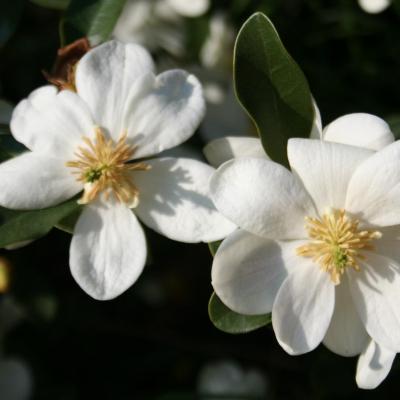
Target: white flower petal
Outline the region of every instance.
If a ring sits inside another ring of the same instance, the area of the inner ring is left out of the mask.
[[[217,168],[225,162],[231,159],[245,157],[263,158],[270,159],[263,148],[259,138],[245,137],[226,137],[217,139],[210,142],[204,147],[203,151],[208,162],[212,165]]]
[[[393,260],[400,260],[400,225],[391,226],[387,227],[379,228],[379,232],[381,232],[382,236],[380,240],[374,242],[374,246],[376,253],[383,255]]]
[[[123,128],[127,130],[128,137],[137,148],[135,158],[145,157],[159,153],[164,150],[171,148],[187,140],[196,130],[205,112],[205,105],[200,84],[196,77],[182,70],[171,70],[154,77],[151,73],[144,76],[132,91],[125,107],[123,123]]]
[[[253,235],[243,230],[239,229],[227,237],[220,246],[213,260],[212,275],[212,285],[219,298],[231,309],[239,313],[249,315],[265,314],[271,312],[274,300],[279,289],[288,274],[288,267],[298,267],[299,260],[294,249],[302,244],[297,241],[289,242],[278,242]]]
[[[174,9],[175,11],[183,16],[190,17],[197,17],[203,15],[208,9],[210,5],[210,1],[208,0],[166,0],[168,5]]]
[[[347,211],[354,213],[369,223],[380,226],[388,226],[400,224],[400,142],[395,142],[376,153],[358,167],[355,171],[350,181],[347,194],[345,207]]]
[[[400,351],[400,265],[385,256],[370,252],[365,252],[366,260],[360,262],[361,268],[359,272],[353,271],[349,271],[351,293],[359,315],[364,324],[369,335],[376,341],[386,348],[396,352]]]
[[[145,45],[146,40],[150,41],[146,34],[150,27],[150,32],[154,30],[154,26],[152,27],[154,19],[154,2],[146,0],[127,0],[125,4],[114,28],[113,35],[117,40],[124,42],[136,43]]]
[[[291,272],[282,285],[279,290],[273,306],[272,315],[272,321],[274,332],[279,343],[285,351],[292,355],[303,354],[315,349],[322,341],[326,333],[334,310],[335,300],[335,295],[334,286],[331,281],[329,274],[323,271],[313,262],[308,259],[308,263],[303,261],[300,265],[295,265]]]
[[[219,361],[208,363],[200,369],[197,379],[197,398],[208,400],[227,399],[231,400],[248,399],[268,399],[267,392],[269,393],[269,383],[261,370],[253,368],[249,369],[244,369],[238,362],[228,359],[222,359]]]
[[[358,0],[360,7],[366,12],[374,14],[379,13],[385,10],[391,4],[391,0]]]
[[[333,143],[324,142],[320,140],[302,139],[290,139],[288,143],[288,156],[292,171],[298,175],[314,201],[320,214],[324,214],[327,208],[334,207],[332,208],[340,209],[344,207],[348,184],[355,169],[359,164],[372,154],[372,151],[356,147]]]
[[[94,123],[87,105],[73,92],[65,90],[58,93],[56,88],[52,86],[44,86],[32,92],[29,97],[21,101],[16,107],[13,113],[11,123],[11,130],[14,137],[29,149],[47,156],[61,158],[65,161],[71,159],[76,148],[81,142],[82,136],[89,136],[93,133]]]
[[[211,195],[218,210],[224,215],[242,228],[254,234],[277,240],[282,239],[301,239],[307,237],[304,226],[304,216],[314,216],[315,212],[311,199],[299,181],[285,168],[278,164],[268,160],[259,158],[241,158],[226,162],[215,172],[211,180]]]
[[[395,141],[394,136],[390,129],[389,125],[382,119],[374,115],[363,113],[356,113],[352,114],[348,114],[336,119],[323,129],[323,140],[334,142],[356,146],[372,150],[379,150]]]
[[[354,305],[349,288],[347,276],[343,276],[340,284],[335,287],[335,309],[327,332],[323,342],[326,347],[335,353],[346,357],[358,355],[363,351],[368,342],[369,337]]]
[[[204,157],[201,152],[197,146],[190,143],[185,143],[178,146],[164,151],[158,154],[156,158],[166,158],[164,157],[173,158],[187,158],[197,160],[204,163]]]
[[[140,46],[135,44],[123,44],[114,40],[105,43],[91,50],[79,61],[76,71],[76,85],[79,96],[83,98],[89,106],[97,124],[107,129],[112,136],[116,139],[122,134],[123,129],[121,125],[124,108],[129,94],[133,86],[137,83],[137,79],[141,77],[145,74],[153,72],[154,66],[152,59],[147,50]]]
[[[229,21],[226,14],[220,13],[215,13],[210,17],[209,26],[209,31],[208,35],[204,41],[199,53],[201,64],[208,69],[226,71],[230,66],[232,62],[232,52],[235,36],[235,29]]]
[[[396,353],[385,348],[372,340],[371,341],[360,356],[357,364],[356,381],[359,388],[366,389],[374,389],[379,386],[389,373],[396,355]]]
[[[131,210],[121,203],[109,201],[105,202],[96,202],[85,207],[75,227],[70,250],[70,262],[71,272],[74,278],[83,290],[92,297],[99,300],[108,300],[117,297],[131,286],[137,279],[141,273],[145,264],[147,251],[145,238],[142,228]]]
[[[135,212],[144,223],[151,228],[169,238],[184,242],[208,242],[222,239],[235,229],[234,225],[217,212],[209,196],[209,180],[214,169],[206,164],[196,160],[175,158],[160,158],[145,162],[152,168],[148,171],[133,172],[133,181],[139,189],[139,205],[135,208]]]
[[[185,35],[184,22],[181,16],[168,6],[164,0],[130,0],[126,2],[122,12],[114,29],[113,36],[123,42],[140,44],[146,47],[150,52],[156,52],[160,49],[163,49],[177,57],[182,56],[185,48]]]
[[[82,185],[78,183],[64,163],[58,159],[41,156],[31,152],[28,152],[0,164],[0,205],[7,208],[14,209],[37,209],[44,208],[56,205],[72,197],[82,190]]]

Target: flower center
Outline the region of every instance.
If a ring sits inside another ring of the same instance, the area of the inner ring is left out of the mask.
[[[139,198],[139,189],[134,185],[130,172],[134,170],[145,171],[151,167],[143,162],[133,163],[128,163],[132,158],[136,148],[126,143],[127,133],[122,134],[117,143],[111,139],[107,140],[100,127],[95,127],[96,133],[94,141],[84,136],[83,138],[84,146],[79,146],[77,151],[75,152],[76,160],[67,162],[67,166],[76,169],[72,173],[77,175],[77,181],[84,183],[84,191],[83,195],[79,201],[80,204],[86,204],[96,199],[100,193],[103,193],[105,199],[108,200],[112,194],[117,201],[124,202],[130,207],[134,207],[138,204]]]
[[[306,229],[310,238],[310,242],[297,248],[297,254],[306,257],[312,257],[314,261],[318,263],[322,269],[330,274],[332,282],[336,285],[340,283],[341,277],[344,273],[346,268],[350,267],[357,271],[360,269],[358,261],[366,258],[364,255],[359,253],[361,249],[368,250],[374,250],[371,240],[378,239],[383,235],[379,231],[359,230],[359,221],[348,217],[343,209],[339,210],[331,210],[323,215],[321,219],[316,218],[306,217]]]

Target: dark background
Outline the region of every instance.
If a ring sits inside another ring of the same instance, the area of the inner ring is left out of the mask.
[[[23,309],[23,316],[19,324],[7,332],[4,341],[4,354],[24,359],[32,371],[34,382],[34,399],[46,400],[93,399],[195,399],[197,375],[205,364],[225,358],[237,361],[243,368],[258,368],[269,382],[268,399],[368,399],[399,395],[399,364],[397,359],[389,376],[379,388],[370,392],[357,389],[355,379],[356,358],[346,359],[329,352],[322,346],[310,354],[299,357],[289,357],[278,345],[270,327],[245,335],[229,335],[218,331],[208,319],[207,305],[212,289],[210,283],[211,256],[206,244],[188,245],[171,241],[146,229],[150,256],[144,272],[136,284],[116,300],[105,302],[94,301],[80,289],[69,274],[68,259],[70,235],[54,228],[50,234],[26,247],[13,251],[1,250],[0,255],[8,260],[11,266],[11,285],[1,299],[11,298]],[[400,85],[400,16],[394,5],[379,15],[369,15],[359,8],[356,1],[326,1],[267,0],[263,1],[214,1],[213,10],[221,8],[228,12],[237,29],[256,10],[266,11],[275,24],[286,47],[304,71],[322,113],[324,124],[345,113],[363,111],[379,115],[392,123],[393,130],[397,131]],[[9,8],[0,18],[0,97],[16,103],[37,87],[46,83],[40,70],[51,69],[59,43],[58,34],[59,12],[42,8],[23,0],[11,2],[0,0],[0,9]],[[207,15],[187,22],[188,36],[195,43],[202,43],[203,27],[212,11]],[[190,46],[190,51],[176,64],[183,66],[197,61],[198,48]],[[201,149],[201,139],[196,139],[195,144]]]

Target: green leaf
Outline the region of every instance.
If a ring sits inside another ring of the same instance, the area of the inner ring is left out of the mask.
[[[71,0],[29,0],[33,3],[39,6],[46,8],[54,9],[59,10],[65,10],[69,5]]]
[[[234,53],[234,74],[235,88],[239,100],[254,122],[262,141],[265,150],[272,159],[288,166],[287,155],[287,140],[291,137],[308,137],[312,129],[314,117],[314,111],[309,87],[303,72],[287,52],[280,39],[276,30],[270,20],[263,13],[256,13],[247,20],[240,30],[236,41]]]
[[[47,234],[55,225],[68,216],[72,214],[82,207],[77,203],[77,199],[75,198],[56,206],[40,210],[26,211],[18,211],[0,208],[0,247],[4,247],[10,245],[39,238]]]
[[[4,133],[6,134],[0,134],[0,162],[5,161],[22,153],[27,150],[25,146],[15,140],[11,134]],[[4,130],[4,132],[8,130],[8,126],[2,125],[0,123],[0,130]]]
[[[58,222],[55,226],[59,229],[68,233],[72,234],[77,221],[82,211],[82,207],[77,207],[74,211]]]
[[[208,245],[210,251],[213,257],[214,257],[218,249],[222,242],[222,239],[221,241],[209,242]]]
[[[109,39],[125,4],[126,0],[72,0],[68,8],[65,17],[62,21],[60,29],[61,41],[63,45],[69,44],[78,39],[83,37],[87,37],[92,45],[97,45]]]
[[[208,311],[211,322],[220,330],[227,333],[235,334],[251,332],[252,331],[267,325],[271,322],[271,314],[251,316],[239,314],[231,310],[226,306],[222,302],[214,292],[210,298]]]

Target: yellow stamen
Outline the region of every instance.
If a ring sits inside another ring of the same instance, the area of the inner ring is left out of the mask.
[[[129,172],[134,170],[139,171],[146,171],[151,167],[143,162],[133,163],[127,163],[131,160],[136,148],[126,143],[127,133],[123,133],[116,143],[111,139],[107,140],[100,127],[95,127],[95,140],[83,137],[84,146],[79,146],[75,154],[77,160],[66,162],[67,166],[77,170],[71,173],[77,175],[77,181],[84,183],[84,193],[78,203],[86,204],[96,199],[102,193],[107,201],[112,194],[117,201],[125,203],[132,208],[138,204],[139,196],[139,191],[132,181]]]
[[[323,270],[329,273],[334,284],[339,284],[342,276],[346,268],[350,267],[357,271],[361,270],[358,261],[365,258],[364,254],[360,254],[360,250],[373,250],[372,240],[381,238],[382,235],[380,231],[359,230],[359,221],[348,217],[343,209],[339,210],[332,210],[323,215],[321,219],[306,217],[306,228],[311,241],[307,244],[297,248],[297,254],[306,257],[312,257],[313,261],[317,262]]]

